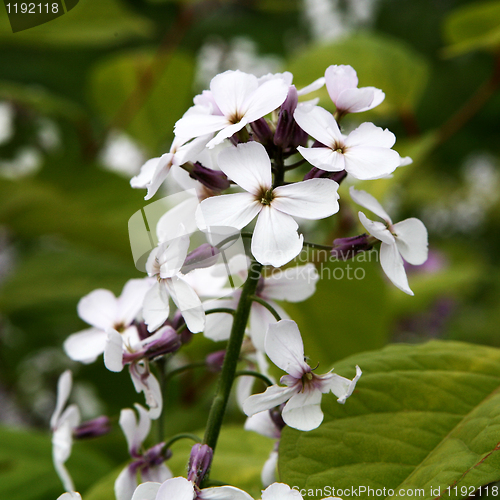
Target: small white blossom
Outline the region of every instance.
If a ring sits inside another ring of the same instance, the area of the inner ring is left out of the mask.
[[[282,320],[276,324],[269,326],[265,341],[265,347],[266,353],[274,364],[289,374],[282,377],[280,381],[285,387],[275,385],[271,386],[263,393],[250,396],[244,403],[244,412],[249,416],[272,408],[288,401],[283,410],[282,417],[285,423],[291,427],[306,431],[317,428],[323,420],[323,414],[320,406],[322,394],[331,392],[337,396],[338,402],[343,404],[352,393],[361,374],[361,370],[357,366],[355,379],[350,380],[330,372],[324,375],[316,375],[311,368],[304,360],[304,351],[302,339],[298,328],[295,322],[290,320]]]
[[[350,191],[351,198],[357,203],[371,211],[385,221],[385,223],[369,220],[362,211],[358,213],[360,221],[367,231],[381,242],[380,253],[380,262],[385,273],[395,286],[410,295],[415,295],[409,286],[403,263],[403,259],[413,265],[421,265],[427,260],[428,252],[428,235],[426,227],[419,219],[411,218],[394,224],[387,213],[376,199],[365,191],[359,191],[351,186]]]

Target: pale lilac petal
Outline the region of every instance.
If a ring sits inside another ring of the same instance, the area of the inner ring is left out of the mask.
[[[351,66],[345,65],[332,65],[327,68],[325,72],[325,79],[327,90],[331,99],[335,104],[341,92],[350,88],[356,88],[358,84],[358,80],[356,72]]]
[[[345,170],[354,177],[361,180],[368,180],[381,178],[390,174],[400,165],[400,156],[396,151],[384,147],[362,146],[352,146],[344,150],[345,166]]]
[[[288,94],[289,86],[282,79],[274,79],[266,82],[259,86],[245,101],[244,105],[245,116],[249,122],[253,122],[277,109],[285,100]]]
[[[220,487],[204,488],[198,496],[198,498],[205,500],[253,500],[253,498],[247,493],[237,488],[230,486],[224,486]]]
[[[189,284],[178,276],[173,277],[165,280],[170,296],[181,312],[188,328],[191,332],[196,333],[203,331],[205,324],[205,313],[201,302],[197,294]]]
[[[147,194],[144,199],[147,200],[151,199],[156,193],[166,178],[170,170],[174,156],[172,153],[165,153],[159,158],[158,158],[153,172],[149,183],[144,187],[147,187]]]
[[[172,236],[178,234],[180,222],[184,227],[186,234],[190,234],[196,231],[197,227],[195,223],[195,215],[199,202],[195,192],[193,191],[193,195],[184,200],[171,209],[166,212],[158,221],[156,229],[157,237],[160,243],[165,242],[172,238]]]
[[[121,335],[115,330],[109,330],[107,334],[107,339],[105,348],[104,353],[104,363],[107,369],[113,372],[121,372],[123,368],[123,343]]]
[[[210,87],[214,100],[221,111],[229,121],[238,115],[242,116],[246,110],[243,105],[257,89],[259,85],[257,78],[253,75],[238,71],[233,71],[229,70],[214,77],[210,83]]]
[[[406,261],[413,265],[421,265],[427,260],[428,252],[428,235],[426,227],[419,219],[414,218],[410,218],[393,225],[393,230],[395,234],[396,242],[399,252]]]
[[[368,111],[366,110],[372,109],[376,107],[384,101],[385,97],[385,93],[381,90],[377,88],[373,87],[362,87],[365,89],[369,89],[373,90],[373,99],[369,107],[362,109],[359,110],[359,112]]]
[[[388,225],[392,224],[391,218],[377,200],[371,195],[365,191],[361,190],[356,190],[352,185],[349,190],[351,198],[354,202],[366,208],[378,216],[386,221]]]
[[[69,370],[67,370],[61,374],[58,380],[57,395],[56,407],[51,417],[50,425],[52,429],[55,429],[62,412],[68,400],[71,391],[72,385],[72,372]]]
[[[311,108],[307,106],[296,107],[294,114],[295,120],[301,129],[326,146],[331,147],[339,141],[343,141],[343,137],[336,121],[332,114],[323,108],[316,106]]]
[[[354,113],[369,109],[374,99],[374,93],[372,89],[368,88],[352,88],[343,90],[339,95],[335,104],[338,110],[344,112]]]
[[[255,348],[259,351],[263,352],[265,348],[265,335],[269,325],[277,322],[277,321],[270,311],[260,304],[256,302],[254,302],[251,307],[250,316],[250,337]]]
[[[265,491],[262,492],[262,500],[302,500],[302,495],[297,489],[293,489],[289,486],[283,483],[275,483],[267,487]]]
[[[320,89],[321,88],[325,85],[325,77],[321,77],[316,80],[310,84],[297,91],[298,96],[301,96],[306,95]]]
[[[309,371],[309,367],[304,361],[304,350],[303,343],[300,332],[296,323],[291,320],[282,320],[275,324],[269,325],[265,340],[265,349],[266,353],[273,363],[296,379],[300,379],[305,372]]]
[[[58,461],[54,461],[54,467],[58,476],[60,478],[64,488],[69,491],[73,491],[75,489],[74,484],[70,475],[63,463]]]
[[[299,302],[305,300],[313,295],[316,289],[316,284],[319,278],[319,275],[313,263],[309,263],[303,266],[292,267],[282,270],[276,270],[269,276],[264,279],[264,287],[259,295],[266,299],[284,300],[290,302]]]
[[[345,161],[344,156],[341,152],[335,151],[330,148],[321,147],[307,148],[300,146],[297,149],[302,156],[311,164],[319,169],[331,172],[341,171],[345,169]]]
[[[193,483],[182,477],[177,477],[166,480],[160,487],[155,500],[193,500],[195,493]]]
[[[251,245],[251,249],[252,253],[259,263],[266,265],[268,264],[275,267],[279,267],[289,262],[301,252],[303,244],[303,236],[298,234],[298,225],[292,217],[272,208],[272,206],[263,206],[258,218],[253,235]]]
[[[169,315],[169,295],[164,281],[163,280],[156,283],[145,295],[142,314],[143,314],[144,321],[148,327],[148,332],[153,332],[165,322]]]
[[[255,432],[263,436],[268,437],[274,439],[279,439],[281,434],[271,417],[269,411],[262,411],[264,412],[257,413],[247,418],[244,425],[244,429],[246,430]]]
[[[333,377],[328,381],[328,386],[332,393],[338,398],[337,401],[342,404],[344,404],[347,398],[351,396],[352,392],[353,392],[357,382],[362,374],[362,372],[358,365],[356,368],[356,376],[351,380],[332,373]]]
[[[162,407],[163,403],[161,389],[158,381],[145,365],[141,363],[132,363],[129,367],[131,378],[135,388],[136,392],[143,392],[149,409],[149,418],[156,419],[161,415]]]
[[[135,471],[133,471],[127,465],[122,471],[117,478],[114,484],[114,491],[116,500],[131,500],[137,487],[137,480]]]
[[[272,201],[272,207],[291,216],[314,220],[331,216],[339,210],[338,200],[339,196],[337,191],[339,187],[338,183],[329,179],[320,179],[316,178],[304,181],[277,187],[273,192],[275,197]]]
[[[395,243],[395,238],[388,229],[385,224],[377,221],[372,221],[366,217],[363,212],[358,212],[358,214],[360,221],[367,231],[373,236],[383,242],[390,245]]]
[[[185,233],[185,229],[181,223],[179,229],[179,234],[177,236],[167,240],[159,245],[159,250],[155,257],[160,265],[160,270],[159,274],[162,279],[169,278],[177,274],[182,267],[186,258],[188,249],[190,244],[190,240],[189,235]],[[148,258],[147,268],[149,271],[150,263]]]
[[[255,199],[255,196],[249,193],[237,193],[212,197],[202,201],[196,213],[196,219],[198,226],[202,229],[209,227],[223,226],[241,229],[251,222],[262,209],[261,203]]]
[[[382,243],[380,249],[380,259],[381,265],[386,275],[397,288],[410,295],[415,295],[409,287],[409,286],[402,258],[400,254],[396,243],[390,244]]]
[[[285,406],[282,413],[282,417],[284,421],[288,426],[304,431],[309,431],[318,427],[323,420],[323,414],[320,403],[321,403],[322,393],[318,390],[311,390],[303,392],[299,392],[290,398],[288,402]]]
[[[245,402],[252,394],[253,387],[255,382],[255,377],[251,376],[241,376],[237,378],[236,387],[236,401],[239,407],[243,410],[243,406]]]
[[[59,496],[57,500],[82,500],[81,496],[78,492],[72,491],[68,491],[70,492],[66,492]]]
[[[156,157],[146,161],[146,163],[142,166],[139,174],[130,180],[130,184],[132,188],[147,188],[149,184],[150,184],[157,166],[159,159],[160,158]]]
[[[162,483],[167,480],[173,477],[171,470],[163,463],[162,464],[147,467],[146,469],[141,472],[142,481],[146,481],[151,484],[155,484]]]
[[[206,315],[206,325],[203,332],[204,336],[214,341],[219,341],[228,340],[229,338],[233,320],[233,315],[225,313],[216,313],[212,314]],[[204,309],[206,310],[216,308],[229,308],[236,309],[237,303],[233,300],[220,300],[216,301],[211,301],[204,303]]]
[[[221,131],[216,134],[214,138],[210,140],[207,144],[207,148],[212,149],[223,142],[224,140],[229,138],[244,128],[248,124],[248,120],[245,116],[241,120],[234,124],[230,124],[222,129]]]
[[[383,129],[374,125],[372,122],[364,122],[348,135],[345,141],[345,145],[349,147],[358,146],[370,146],[384,148],[390,148],[395,144],[396,138],[394,134],[387,129]]]
[[[131,324],[141,310],[145,295],[152,285],[152,281],[148,279],[132,279],[126,283],[120,296],[117,301],[118,315],[123,325],[127,326]]]
[[[249,397],[243,404],[243,410],[246,415],[250,416],[263,411],[271,409],[281,404],[289,399],[293,394],[297,393],[300,389],[299,387],[281,387],[277,385],[274,385],[267,388],[266,392],[259,394],[255,394]]]
[[[130,455],[135,457],[138,453],[140,447],[146,438],[150,431],[151,425],[151,420],[149,416],[148,411],[139,404],[134,404],[135,407],[139,415],[139,420],[137,420],[135,412],[131,409],[122,409],[120,415],[119,424],[126,438]]]
[[[159,482],[148,482],[138,485],[132,497],[132,500],[155,500],[158,490],[161,485]]]
[[[236,147],[227,148],[220,153],[218,157],[219,167],[227,176],[241,187],[250,193],[257,195],[263,190],[271,189],[272,185],[271,164],[269,157],[264,147],[260,143],[254,142],[240,144]]]
[[[195,113],[186,115],[176,122],[174,132],[177,136],[184,137],[188,139],[206,135],[218,131],[231,124],[226,116],[214,115],[208,115],[200,113]]]
[[[113,327],[117,317],[117,300],[111,291],[103,289],[97,289],[80,299],[77,308],[78,314],[81,319],[93,326],[105,330],[108,328]]]
[[[264,487],[266,487],[270,485],[276,481],[276,474],[278,462],[278,452],[273,450],[270,454],[263,467],[261,473],[261,481]],[[285,498],[296,498],[300,500],[303,498],[289,495]],[[274,495],[272,498],[275,499]]]
[[[104,352],[107,337],[104,330],[95,328],[90,328],[70,335],[65,341],[63,345],[64,350],[68,356],[73,360],[88,364],[94,362],[100,354]]]

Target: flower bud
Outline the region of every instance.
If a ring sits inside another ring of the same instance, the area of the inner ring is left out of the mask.
[[[331,255],[342,260],[347,260],[364,251],[370,250],[372,246],[369,235],[365,233],[361,235],[352,237],[335,239],[333,243],[334,247],[331,252]]]
[[[219,248],[213,246],[208,243],[204,243],[188,254],[181,270],[182,274],[186,274],[194,269],[211,267],[217,262],[220,251]]]
[[[188,474],[187,479],[199,486],[203,480],[204,477],[210,468],[213,456],[213,450],[208,445],[196,443],[193,447],[191,451],[188,468]]]
[[[76,439],[83,439],[97,437],[108,433],[111,429],[109,418],[106,416],[101,416],[94,419],[84,422],[73,430],[73,437]]]
[[[226,350],[220,350],[214,352],[207,355],[205,361],[209,370],[213,372],[217,372],[221,371],[226,352]]]
[[[306,180],[316,178],[327,178],[333,180],[339,184],[347,177],[347,172],[344,170],[334,172],[330,172],[326,171],[314,167],[305,175],[303,180]]]
[[[205,167],[198,162],[195,162],[193,167],[189,174],[191,178],[199,181],[205,186],[214,192],[220,192],[225,190],[230,187],[230,182],[227,177],[223,172],[210,169]]]
[[[267,122],[264,118],[260,118],[250,124],[253,132],[256,139],[265,146],[270,143],[271,143],[273,138],[273,134]]]
[[[291,145],[293,145],[293,141],[295,129],[295,123],[293,115],[298,103],[298,94],[296,88],[292,85],[289,89],[287,97],[281,106],[278,118],[278,120],[274,137],[274,144],[284,149],[285,149]]]

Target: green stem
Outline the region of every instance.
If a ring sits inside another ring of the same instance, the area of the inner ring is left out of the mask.
[[[247,280],[243,286],[238,306],[236,310],[219,381],[216,392],[208,418],[207,425],[203,442],[215,450],[225,412],[234,380],[242,343],[243,341],[252,303],[252,297],[256,290],[261,275],[262,265],[254,261],[250,265]]]
[[[236,372],[235,377],[244,376],[252,376],[261,380],[268,386],[270,386],[274,385],[272,381],[267,377],[261,373],[250,370],[241,370]]]
[[[278,322],[282,319],[279,314],[271,305],[261,298],[257,296],[253,296],[252,295],[251,300],[258,303],[267,309],[274,317]]]
[[[200,443],[202,439],[198,436],[194,434],[188,433],[182,433],[176,435],[166,442],[164,449],[167,450],[176,442],[182,439],[190,439],[196,443]]]

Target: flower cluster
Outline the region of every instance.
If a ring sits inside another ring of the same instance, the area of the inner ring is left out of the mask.
[[[372,87],[359,88],[355,70],[349,66],[330,66],[323,77],[298,91],[289,72],[259,77],[233,70],[217,75],[175,126],[175,138],[169,152],[145,163],[130,185],[147,190],[146,201],[152,198],[164,184],[173,189],[192,190],[193,196],[171,208],[159,219],[149,255],[144,257],[145,278],[129,280],[118,299],[111,291],[98,289],[81,298],[77,313],[91,327],[70,336],[63,345],[70,359],[91,364],[102,354],[108,371],[120,372],[127,364],[135,390],[144,393],[147,409],[136,403],[136,411],[123,408],[119,420],[132,459],[115,481],[116,500],[221,499],[253,500],[246,492],[232,486],[206,487],[217,439],[238,366],[243,369],[236,396],[248,418],[246,428],[279,440],[284,425],[308,432],[322,424],[321,399],[332,393],[342,405],[354,392],[362,370],[356,366],[353,380],[330,371],[320,376],[305,360],[304,344],[298,326],[275,301],[300,302],[313,296],[319,276],[313,263],[294,267],[292,262],[309,243],[304,237],[304,222],[329,218],[339,212],[339,184],[383,178],[412,161],[394,151],[395,134],[366,121],[347,133],[339,123],[346,115],[370,110],[384,101],[384,92]],[[162,419],[169,406],[163,402],[161,381],[189,367],[169,362],[196,333],[215,341],[228,341],[227,348],[207,356],[206,369],[221,371],[215,403],[209,416],[205,437],[193,448],[187,478],[174,477],[164,462],[172,455],[168,445],[179,437],[152,442],[145,448],[152,420]],[[421,265],[427,258],[427,230],[417,218],[394,223],[379,203],[369,193],[350,187],[351,199],[383,219],[384,223],[372,221],[359,211],[360,222],[369,234],[337,238],[329,248],[334,253],[350,256],[379,244],[382,269],[397,287],[411,295],[402,260]],[[71,374],[64,374],[59,385],[59,397],[52,423],[54,434],[54,461],[69,498],[79,498],[64,465],[80,420],[77,407],[70,406],[63,412],[69,393]],[[277,447],[264,465],[262,499],[302,499],[300,493],[276,481]],[[317,99],[299,102],[299,98],[325,85],[335,109],[334,114],[319,106]],[[252,394],[256,378],[269,383],[266,392]],[[270,373],[270,362],[285,373],[277,385]],[[236,252],[235,240],[249,240],[249,249],[242,245]],[[272,270],[287,265],[278,276]]]

